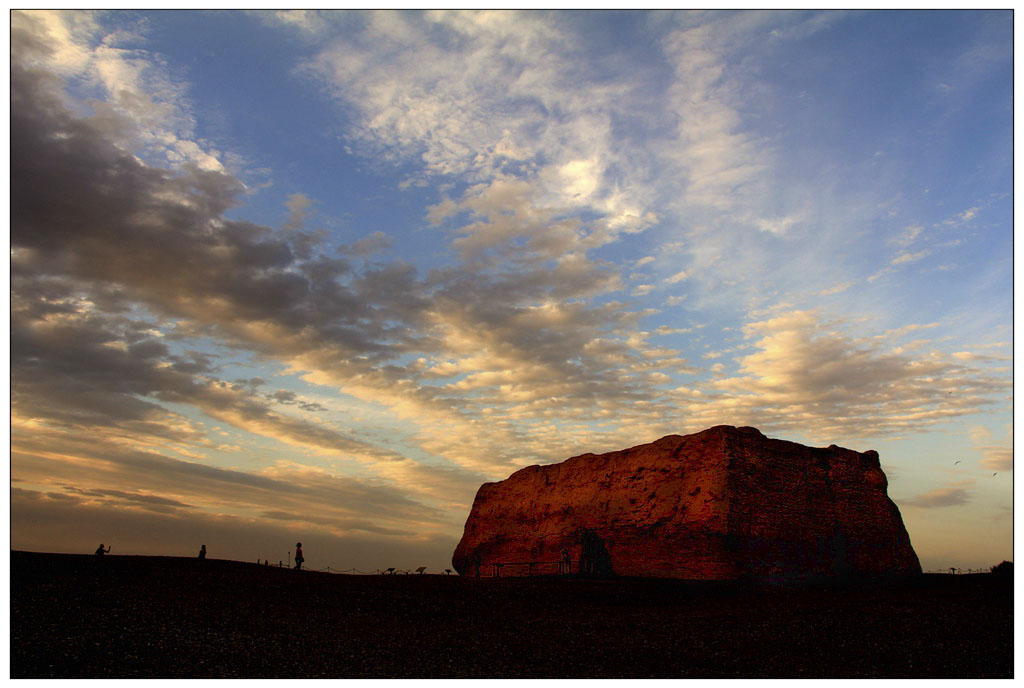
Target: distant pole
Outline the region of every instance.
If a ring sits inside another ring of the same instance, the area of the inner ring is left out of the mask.
[[[290,555],[291,553],[289,549],[288,554],[288,566],[290,569],[291,565],[291,560]]]

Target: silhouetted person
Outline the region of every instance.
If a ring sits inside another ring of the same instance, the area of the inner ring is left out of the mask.
[[[304,561],[301,542],[296,544],[295,557],[295,566],[296,570],[301,570],[301,566]]]
[[[200,550],[198,555],[198,559],[202,559],[201,560],[206,558],[207,549],[205,544],[203,544]]]
[[[96,551],[95,550],[95,555],[100,556],[104,555],[105,553],[109,553],[111,549],[109,546],[104,550],[104,544],[101,543]]]
[[[567,549],[563,548],[561,551],[561,566],[563,574],[571,574],[571,560],[570,555]]]

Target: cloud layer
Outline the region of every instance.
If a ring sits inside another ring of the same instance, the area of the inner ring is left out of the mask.
[[[818,299],[850,297],[948,251],[987,212],[983,203],[950,215],[953,223],[906,223],[874,240],[886,248],[848,279],[813,256],[838,254],[848,224],[823,220],[821,207],[781,183],[779,150],[746,121],[758,75],[758,36],[793,42],[827,29],[840,15],[736,13],[630,17],[651,40],[643,45],[587,39],[588,21],[556,13],[434,12],[259,15],[308,47],[295,76],[322,89],[341,114],[350,151],[404,169],[399,188],[434,188],[420,226],[339,237],[312,222],[324,199],[288,192],[280,225],[241,220],[252,193],[212,143],[198,139],[186,83],[171,77],[160,57],[141,49],[139,35],[91,13],[16,12],[12,16],[11,115],[11,314],[12,467],[19,526],[82,514],[140,514],[155,522],[239,533],[243,522],[277,533],[300,526],[363,552],[370,535],[393,547],[448,547],[481,481],[504,477],[518,466],[626,446],[726,422],[829,443],[911,434],[997,406],[1011,389],[1000,348],[944,343],[932,321],[887,330],[848,302],[839,315]],[[429,232],[438,253],[428,260],[402,251],[403,231]],[[986,466],[1008,470],[1013,458],[989,440],[978,440]],[[953,503],[965,496],[956,490],[917,497],[919,507]]]

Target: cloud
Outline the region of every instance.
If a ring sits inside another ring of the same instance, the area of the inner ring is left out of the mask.
[[[488,11],[472,12],[349,13],[330,17],[330,27],[301,73],[332,94],[346,114],[352,148],[376,159],[399,160],[441,183],[480,184],[460,200],[449,196],[430,208],[427,220],[440,226],[465,210],[477,214],[478,222],[462,223],[456,244],[468,260],[499,248],[510,253],[529,241],[531,251],[545,241],[549,258],[580,240],[590,249],[611,244],[639,229],[686,246],[686,263],[675,268],[690,276],[697,307],[747,304],[747,297],[768,300],[793,283],[813,282],[810,294],[823,290],[813,281],[834,279],[835,269],[817,258],[847,240],[853,225],[876,217],[854,217],[840,224],[832,207],[805,191],[808,180],[794,181],[784,167],[775,135],[762,137],[746,115],[772,93],[758,66],[762,58],[783,53],[785,44],[830,28],[845,15],[837,13],[673,13],[641,27],[645,50],[632,50],[613,41],[595,46],[569,14]],[[602,217],[583,238],[581,217]],[[503,205],[512,217],[489,215],[487,206]]]
[[[289,217],[283,227],[287,230],[299,230],[303,228],[307,216],[314,205],[313,200],[300,193],[296,193],[289,196],[285,204],[290,213]]]
[[[1013,446],[1012,425],[1008,429],[1005,443],[994,442],[991,430],[983,426],[972,426],[970,433],[971,439],[975,446],[982,454],[982,458],[978,463],[983,469],[997,472],[1013,470]]]
[[[92,311],[56,314],[48,313],[36,320],[23,310],[15,308],[12,326],[12,414],[18,419],[47,422],[99,432],[99,428],[151,439],[203,442],[198,426],[177,414],[168,411],[157,402],[193,405],[210,417],[288,443],[348,455],[368,456],[378,460],[392,460],[400,456],[357,442],[320,424],[276,413],[249,387],[235,385],[212,377],[209,363],[201,357],[173,355],[166,344],[144,333],[150,323],[103,316]],[[275,397],[278,402],[292,401],[286,392]]]
[[[632,102],[652,102],[651,79],[639,78],[626,57],[591,50],[578,34],[575,23],[560,15],[495,11],[465,12],[379,13],[351,14],[336,18],[335,31],[303,71],[358,115],[351,143],[380,155],[420,161],[426,175],[462,176],[483,183],[511,174],[536,181],[536,201],[544,206],[585,207],[604,214],[618,226],[639,229],[650,222],[645,200],[648,191],[631,183],[628,189],[620,182],[645,163],[630,153],[616,132],[639,120]],[[430,222],[437,222],[452,210],[442,203],[431,213]],[[592,59],[575,59],[580,51],[593,52]],[[605,76],[610,69],[616,78]]]
[[[174,459],[155,451],[135,448],[102,437],[35,428],[31,435],[14,428],[12,470],[22,484],[40,485],[66,493],[88,502],[123,509],[164,507],[193,509],[207,514],[264,512],[270,504],[278,510],[307,515],[307,520],[342,532],[350,520],[371,518],[382,528],[425,535],[444,531],[452,527],[446,513],[413,497],[391,481],[343,476],[331,471],[280,460],[260,472],[218,468],[197,461]],[[133,491],[126,486],[146,486]]]
[[[665,39],[664,48],[676,73],[669,97],[679,110],[677,138],[679,144],[675,149],[677,164],[687,179],[686,199],[697,204],[723,208],[734,205],[735,191],[755,179],[764,166],[755,142],[748,136],[738,132],[740,119],[731,101],[736,85],[728,82],[720,60],[717,25],[678,29]]]
[[[109,489],[83,489],[72,486],[63,486],[65,494],[80,495],[85,498],[92,497],[111,497],[115,500],[130,505],[136,505],[149,509],[163,512],[168,511],[168,507],[173,509],[180,508],[190,509],[194,507],[174,499],[170,499],[151,494],[133,493]]]
[[[796,214],[783,217],[770,219],[766,218],[757,221],[757,227],[763,231],[778,235],[785,235],[790,228],[804,220],[802,214]]]
[[[680,399],[683,410],[700,425],[721,423],[803,431],[822,439],[877,437],[919,429],[953,418],[977,412],[991,402],[994,394],[1007,387],[1006,381],[986,375],[934,350],[914,357],[891,352],[891,342],[900,332],[895,332],[883,339],[852,337],[843,331],[843,322],[825,320],[815,311],[788,311],[768,319],[751,322],[744,327],[745,336],[753,342],[755,351],[739,359],[741,374],[711,382],[708,386],[714,392],[697,399]],[[945,394],[951,386],[958,390],[957,396]]]
[[[901,506],[923,508],[929,509],[963,505],[971,501],[971,492],[964,487],[946,487],[935,489],[909,499],[898,500]]]
[[[266,354],[288,355],[327,348],[343,359],[363,355],[386,357],[401,346],[387,321],[413,319],[420,300],[406,290],[415,286],[403,265],[376,266],[354,275],[344,261],[313,253],[318,243],[295,224],[283,233],[222,217],[242,188],[228,175],[186,164],[175,170],[152,167],[125,152],[106,121],[73,115],[66,109],[60,83],[15,58],[12,68],[12,129],[17,133],[11,161],[18,167],[12,209],[12,415],[13,471],[46,481],[48,475],[72,475],[71,466],[90,465],[90,473],[79,475],[84,485],[102,478],[141,490],[112,492],[102,485],[104,501],[128,505],[130,495],[151,494],[144,506],[170,508],[176,503],[210,506],[211,495],[238,495],[241,484],[264,490],[279,504],[295,485],[206,467],[201,463],[217,450],[198,421],[168,408],[192,407],[209,417],[301,449],[372,462],[405,460],[401,455],[349,437],[325,425],[275,412],[250,388],[218,379],[212,362],[202,354],[176,352],[186,338],[210,336]],[[423,522],[425,512],[391,509],[388,517]],[[309,207],[308,198],[292,196],[293,217]],[[181,500],[183,474],[198,481]],[[227,492],[215,486],[225,481],[233,486]]]
[[[855,283],[851,281],[846,281],[824,290],[818,293],[821,296],[826,296],[841,293],[849,289]]]
[[[442,201],[435,205],[428,207],[427,219],[432,225],[437,226],[444,220],[457,212],[459,207],[451,198],[446,198]]]
[[[904,231],[900,235],[889,240],[889,244],[894,244],[902,246],[907,246],[912,243],[923,231],[924,227],[918,224],[912,224],[905,227]]]
[[[656,327],[657,311],[628,304],[658,284],[625,285],[617,243],[646,231],[636,267],[672,253],[670,284],[686,281],[694,308],[671,312],[689,322],[716,297],[754,309],[775,298],[786,280],[838,273],[816,257],[840,233],[815,217],[776,180],[773,147],[743,120],[757,69],[734,58],[760,35],[770,42],[816,30],[805,14],[679,15],[648,29],[644,71],[631,45],[588,45],[571,15],[489,12],[282,14],[268,20],[300,28],[312,57],[301,71],[343,104],[354,125],[348,144],[382,163],[413,163],[409,184],[436,183],[446,196],[424,214],[442,245],[430,271],[383,255],[398,235],[376,232],[337,247],[304,227],[317,201],[294,193],[280,228],[233,219],[247,189],[195,135],[184,84],[166,76],[155,57],[104,35],[94,14],[12,14],[11,119],[11,322],[12,475],[43,493],[19,494],[19,521],[111,511],[124,520],[144,510],[156,528],[184,525],[235,534],[246,524],[276,538],[296,527],[352,542],[351,530],[409,542],[442,541],[480,483],[519,467],[725,422],[812,433],[829,440],[910,432],[978,411],[1009,387],[969,359],[865,333],[863,325],[800,309],[747,317],[747,349],[715,344],[737,364],[693,367],[679,350],[650,343],[653,336],[692,334],[689,327]],[[376,426],[346,416],[387,417]]]
[[[963,212],[958,216],[961,221],[966,222],[972,220],[980,209],[979,207],[972,207]]]
[[[672,284],[680,282],[689,278],[689,274],[684,270],[682,270],[664,280],[667,284]]]
[[[267,23],[274,23],[298,30],[303,33],[310,35],[316,35],[322,32],[326,27],[326,21],[319,12],[312,10],[298,9],[294,10],[276,10],[271,13],[260,11],[254,14]]]
[[[905,252],[901,253],[891,260],[891,265],[900,265],[919,261],[931,253],[931,250],[924,250],[916,253],[909,253]]]
[[[353,267],[347,259],[386,245],[379,233],[342,249],[344,258],[327,257],[321,240],[298,226],[312,202],[299,194],[288,199],[293,220],[280,230],[224,218],[244,188],[229,174],[184,163],[174,168],[154,167],[125,152],[114,128],[70,111],[61,84],[16,59],[12,66],[12,164],[21,171],[12,182],[12,302],[15,409],[23,422],[107,428],[105,436],[126,431],[138,443],[177,442],[177,452],[210,451],[199,425],[168,407],[185,404],[210,418],[299,449],[384,463],[400,460],[401,453],[355,439],[328,426],[275,411],[249,387],[219,380],[211,361],[175,352],[186,343],[216,342],[278,362],[310,384],[329,385],[367,403],[382,404],[421,428],[410,436],[415,449],[478,470],[503,472],[519,461],[551,455],[541,442],[522,444],[551,413],[581,419],[602,418],[647,397],[650,378],[689,370],[675,350],[649,346],[635,327],[642,316],[613,301],[594,306],[586,300],[621,289],[622,281],[614,265],[588,256],[630,227],[609,216],[586,221],[535,201],[545,193],[537,183],[503,177],[471,187],[456,201],[467,221],[448,225],[463,263],[420,276],[413,266],[397,261]],[[395,363],[407,355],[456,361],[460,378],[439,387],[414,366]],[[483,413],[502,409],[507,422],[495,424]],[[143,332],[159,332],[172,346]],[[480,426],[490,429],[481,443]]]
[[[360,257],[369,255],[383,251],[389,248],[392,244],[392,240],[388,235],[381,231],[377,231],[351,244],[344,244],[339,246],[337,250],[339,254],[352,257]]]
[[[156,57],[143,50],[121,48],[121,44],[137,41],[140,36],[140,25],[103,35],[94,12],[34,10],[11,12],[12,35],[18,35],[12,46],[27,65],[46,65],[64,78],[75,77],[100,90],[106,98],[94,104],[96,111],[95,126],[118,130],[126,149],[173,164],[189,163],[208,171],[223,171],[218,151],[209,149],[196,140],[194,118],[187,108],[187,85],[171,78]]]
[[[43,62],[58,75],[64,77],[85,72],[91,60],[91,51],[88,43],[101,31],[93,13],[85,12],[20,11],[11,14],[12,52],[25,58]]]

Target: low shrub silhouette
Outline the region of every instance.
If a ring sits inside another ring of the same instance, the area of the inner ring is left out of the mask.
[[[996,575],[1005,576],[1012,576],[1013,572],[1013,566],[1012,562],[1003,560],[1003,562],[991,568],[991,573]]]

